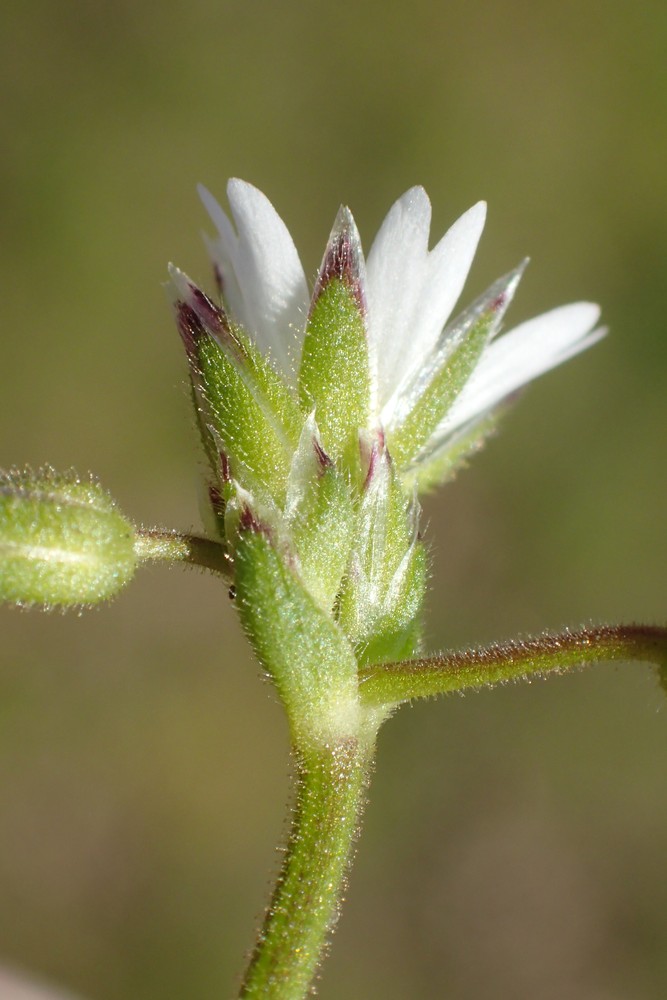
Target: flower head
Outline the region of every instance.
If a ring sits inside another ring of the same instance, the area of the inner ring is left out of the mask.
[[[227,187],[231,219],[206,190],[200,192],[218,232],[208,243],[219,291],[217,304],[174,267],[170,271],[177,324],[187,352],[198,423],[209,466],[207,510],[231,560],[242,618],[261,660],[280,686],[296,650],[278,663],[270,650],[287,648],[286,616],[278,613],[276,595],[290,593],[294,612],[320,644],[332,641],[332,662],[324,668],[318,653],[312,662],[329,677],[341,656],[335,637],[342,631],[358,663],[389,662],[418,654],[426,576],[426,554],[418,528],[418,494],[449,477],[492,429],[504,402],[522,385],[597,340],[598,307],[585,303],[561,307],[499,336],[501,324],[525,266],[521,264],[454,319],[450,318],[468,275],[485,219],[484,203],[472,206],[429,251],[430,203],[422,187],[409,190],[392,206],[366,256],[351,212],[343,206],[337,214],[311,294],[300,259],[287,229],[265,196],[250,184],[232,179]]]
[[[365,259],[351,212],[342,208],[334,224],[312,296],[296,248],[286,227],[266,197],[249,183],[233,178],[227,188],[231,220],[205,188],[199,191],[218,233],[207,241],[226,315],[249,336],[299,399],[304,417],[313,411],[328,446],[353,465],[357,445],[381,433],[403,479],[425,489],[452,474],[466,454],[484,440],[504,402],[529,381],[594,343],[604,332],[596,328],[600,309],[591,303],[578,303],[554,309],[499,336],[502,320],[521,276],[524,264],[496,283],[472,306],[452,321],[451,317],[468,275],[485,220],[485,205],[481,201],[458,219],[433,249],[429,250],[431,206],[423,187],[412,187],[391,207]],[[174,270],[177,300],[189,299],[204,328],[219,337],[209,314],[195,304],[195,287]]]

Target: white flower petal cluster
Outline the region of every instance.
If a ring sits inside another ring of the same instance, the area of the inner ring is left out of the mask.
[[[390,434],[412,408],[421,378],[457,341],[466,322],[465,316],[450,324],[450,317],[465,283],[485,223],[486,207],[482,201],[462,215],[430,251],[431,204],[423,187],[413,187],[400,197],[390,210],[359,269],[370,360],[375,424]],[[310,296],[304,270],[288,230],[264,194],[247,182],[232,178],[226,187],[233,223],[208,191],[199,191],[218,233],[207,241],[226,308],[279,367],[288,381],[294,382],[310,306]],[[474,370],[423,448],[423,456],[432,456],[473,427],[520,387],[596,342],[605,332],[596,328],[600,308],[590,303],[577,303],[557,308],[490,339]],[[503,287],[503,304],[508,302],[521,274],[518,270]]]
[[[404,389],[423,366],[436,344],[464,286],[485,221],[486,205],[480,202],[459,218],[431,252],[428,248],[432,206],[423,188],[415,187],[406,192],[392,207],[381,226],[368,255],[367,268],[368,329],[372,352],[376,358],[379,399],[383,425],[390,426]]]
[[[218,231],[217,238],[206,240],[222,294],[233,317],[254,338],[262,351],[271,355],[286,374],[291,373],[295,364],[292,352],[299,356],[310,297],[305,274],[294,243],[285,225],[265,195],[249,183],[232,178],[227,184],[227,194],[236,230],[214,197],[203,186],[199,188],[200,196]]]

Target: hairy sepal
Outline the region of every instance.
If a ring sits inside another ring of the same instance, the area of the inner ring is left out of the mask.
[[[487,440],[496,433],[498,421],[508,407],[507,402],[472,422],[450,437],[445,437],[441,443],[430,443],[412,464],[403,470],[401,477],[405,488],[415,490],[419,495],[423,495],[451,480],[467,465],[472,456],[482,449]]]
[[[205,403],[208,423],[215,429],[230,464],[231,473],[245,488],[282,506],[292,457],[298,441],[303,419],[296,403],[285,383],[242,331],[235,329],[231,347],[208,335],[202,340],[197,353],[201,383],[200,393]]]
[[[476,367],[486,346],[499,330],[503,317],[511,301],[525,266],[525,262],[493,285],[452,324],[444,330],[439,343],[427,361],[408,385],[401,390],[397,404],[391,416],[387,439],[389,449],[399,469],[404,470],[416,459],[434,434]]]
[[[235,551],[235,565],[238,608],[244,628],[262,665],[274,682],[287,711],[295,745],[315,747],[346,739],[359,732],[360,714],[357,680],[357,663],[351,646],[333,619],[323,611],[301,580],[297,569],[274,543],[269,530],[250,516],[241,515]]]
[[[305,424],[289,475],[285,511],[286,528],[297,556],[301,578],[315,600],[325,611],[330,612],[340,588],[342,578],[349,561],[354,521],[354,512],[351,493],[347,479],[327,455],[322,446],[314,416],[310,415]]]
[[[334,461],[342,461],[344,467],[355,476],[359,477],[359,431],[368,425],[371,400],[371,383],[368,346],[365,323],[363,260],[359,239],[352,219],[347,209],[341,209],[330,238],[316,286],[306,328],[299,378],[299,392],[302,406],[306,412],[315,412],[324,448]]]
[[[413,656],[419,647],[426,572],[426,554],[417,534],[418,506],[415,498],[405,492],[386,449],[378,443],[371,457],[371,463],[359,509],[355,531],[350,566],[340,598],[338,613],[340,624],[354,645],[361,663],[366,664]]]
[[[171,266],[171,290],[178,328],[188,356],[197,420],[209,466],[220,480],[219,464],[222,457],[227,475],[233,477],[247,489],[282,506],[292,456],[299,440],[303,419],[296,397],[285,382],[242,329],[231,322],[223,310],[212,302],[183,272]]]

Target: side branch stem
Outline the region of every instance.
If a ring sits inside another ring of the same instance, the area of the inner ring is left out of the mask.
[[[290,835],[281,872],[241,988],[240,997],[260,1000],[300,1000],[307,995],[327,944],[327,939],[336,921],[364,797],[371,752],[360,746],[356,739],[350,739],[336,745],[310,749],[297,755],[296,798]]]
[[[173,531],[164,531],[157,529],[138,529],[136,533],[135,552],[140,561],[154,561],[183,562],[216,572],[227,579],[231,579],[230,560],[225,548],[222,544],[204,537]]]
[[[658,665],[661,684],[667,689],[667,628],[641,625],[618,625],[587,628],[494,645],[484,648],[365,668],[360,671],[360,691],[362,702],[369,706],[397,704],[414,699],[468,689],[475,689],[552,673],[564,673],[579,666],[601,661],[643,661]]]

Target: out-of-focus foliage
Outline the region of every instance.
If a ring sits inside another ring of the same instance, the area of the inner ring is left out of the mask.
[[[532,386],[472,467],[426,504],[434,589],[428,626],[432,647],[479,642],[584,621],[665,620],[667,568],[664,516],[667,337],[663,290],[667,240],[667,84],[664,72],[667,8],[660,4],[414,2],[404,7],[363,0],[348,10],[321,3],[58,3],[31,0],[15,6],[2,34],[0,301],[0,464],[92,468],[136,521],[197,528],[198,442],[191,421],[183,356],[160,285],[171,257],[206,285],[208,263],[197,230],[207,224],[193,189],[200,180],[222,198],[227,176],[243,176],[265,191],[290,226],[309,273],[314,274],[340,200],[351,205],[366,248],[391,201],[413,183],[424,183],[433,201],[436,234],[481,196],[491,204],[486,233],[464,297],[467,303],[529,252],[533,259],[507,321],[513,323],[571,299],[597,299],[613,332],[608,341]],[[212,577],[148,569],[114,605],[82,618],[0,612],[0,953],[92,1000],[228,996],[266,892],[287,791],[287,729],[268,687],[259,682],[224,589]],[[590,675],[404,709],[386,729],[347,906],[321,988],[321,998],[426,996],[659,1000],[667,982],[667,798],[663,792],[667,729],[659,695],[645,670],[603,668]]]

